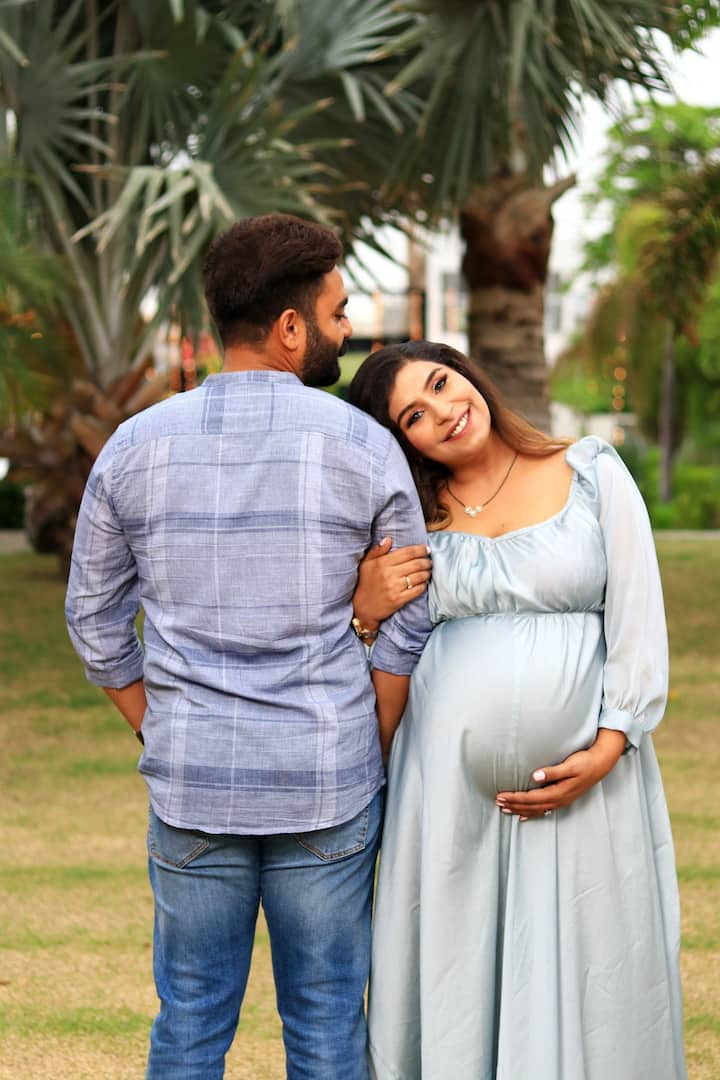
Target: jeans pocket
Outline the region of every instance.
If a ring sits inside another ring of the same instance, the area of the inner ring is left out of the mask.
[[[309,831],[301,834],[295,834],[294,839],[309,852],[324,861],[331,861],[358,853],[365,848],[367,841],[370,806],[368,806],[355,817],[346,822],[329,828]]]
[[[152,860],[181,870],[209,848],[210,839],[206,834],[171,826],[162,821],[151,808],[150,812],[147,843],[149,856]]]

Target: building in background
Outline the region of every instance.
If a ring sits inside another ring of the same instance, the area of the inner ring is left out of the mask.
[[[387,228],[378,233],[378,239],[383,248],[392,254],[392,259],[383,257],[374,249],[360,247],[357,258],[349,257],[345,269],[349,292],[348,314],[353,325],[352,351],[363,352],[382,344],[422,338],[445,342],[463,351],[467,351],[467,299],[460,271],[462,244],[456,229],[425,233],[412,240],[400,230]]]
[[[393,262],[370,249],[361,249],[362,264],[350,257],[346,267],[349,285],[348,313],[353,324],[353,348],[360,351],[377,343],[387,343],[421,337],[449,344],[463,352],[467,352],[467,293],[461,272],[463,245],[457,228],[450,227],[442,231],[424,234],[412,242],[398,230],[384,229],[378,239],[397,261]],[[584,325],[592,303],[592,284],[588,276],[578,272],[579,255],[566,230],[553,250],[545,297],[545,343],[547,360],[551,366]]]

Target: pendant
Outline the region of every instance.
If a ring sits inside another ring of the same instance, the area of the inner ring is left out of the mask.
[[[464,512],[470,517],[474,518],[483,511],[484,507],[479,504],[474,507],[466,506],[464,508]]]

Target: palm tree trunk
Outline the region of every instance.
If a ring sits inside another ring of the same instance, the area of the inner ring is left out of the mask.
[[[498,387],[508,405],[541,429],[549,431],[548,371],[544,351],[544,288],[553,229],[551,207],[555,200],[576,182],[574,177],[569,177],[549,187],[534,186],[525,175],[499,176],[490,186],[475,189],[463,208],[459,224],[466,247],[462,267],[469,293],[469,349],[471,357],[488,373]]]
[[[672,469],[674,446],[674,416],[676,372],[674,327],[669,320],[666,327],[663,355],[661,394],[659,426],[660,458],[660,472],[659,495],[661,503],[668,503],[672,497]]]

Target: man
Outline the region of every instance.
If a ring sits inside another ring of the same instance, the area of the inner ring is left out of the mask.
[[[270,215],[237,223],[213,243],[205,268],[206,297],[225,350],[222,373],[124,423],[104,448],[89,479],[78,522],[67,601],[69,631],[91,681],[103,687],[145,744],[139,767],[150,793],[149,860],[155,903],[154,973],[162,1008],[153,1025],[147,1075],[152,1080],[221,1078],[245,991],[259,902],[268,924],[290,1080],[364,1080],[367,1076],[363,995],[368,969],[371,892],[381,813],[383,770],[378,729],[392,730],[406,699],[408,678],[429,631],[422,581],[412,582],[418,597],[382,625],[373,650],[377,711],[364,648],[351,628],[351,600],[359,561],[373,540],[390,535],[398,545],[424,542],[424,523],[404,456],[386,430],[341,401],[310,387],[334,383],[350,332],[343,279],[336,267],[342,248],[331,231],[288,215]],[[143,652],[134,627],[139,605],[145,612]]]

